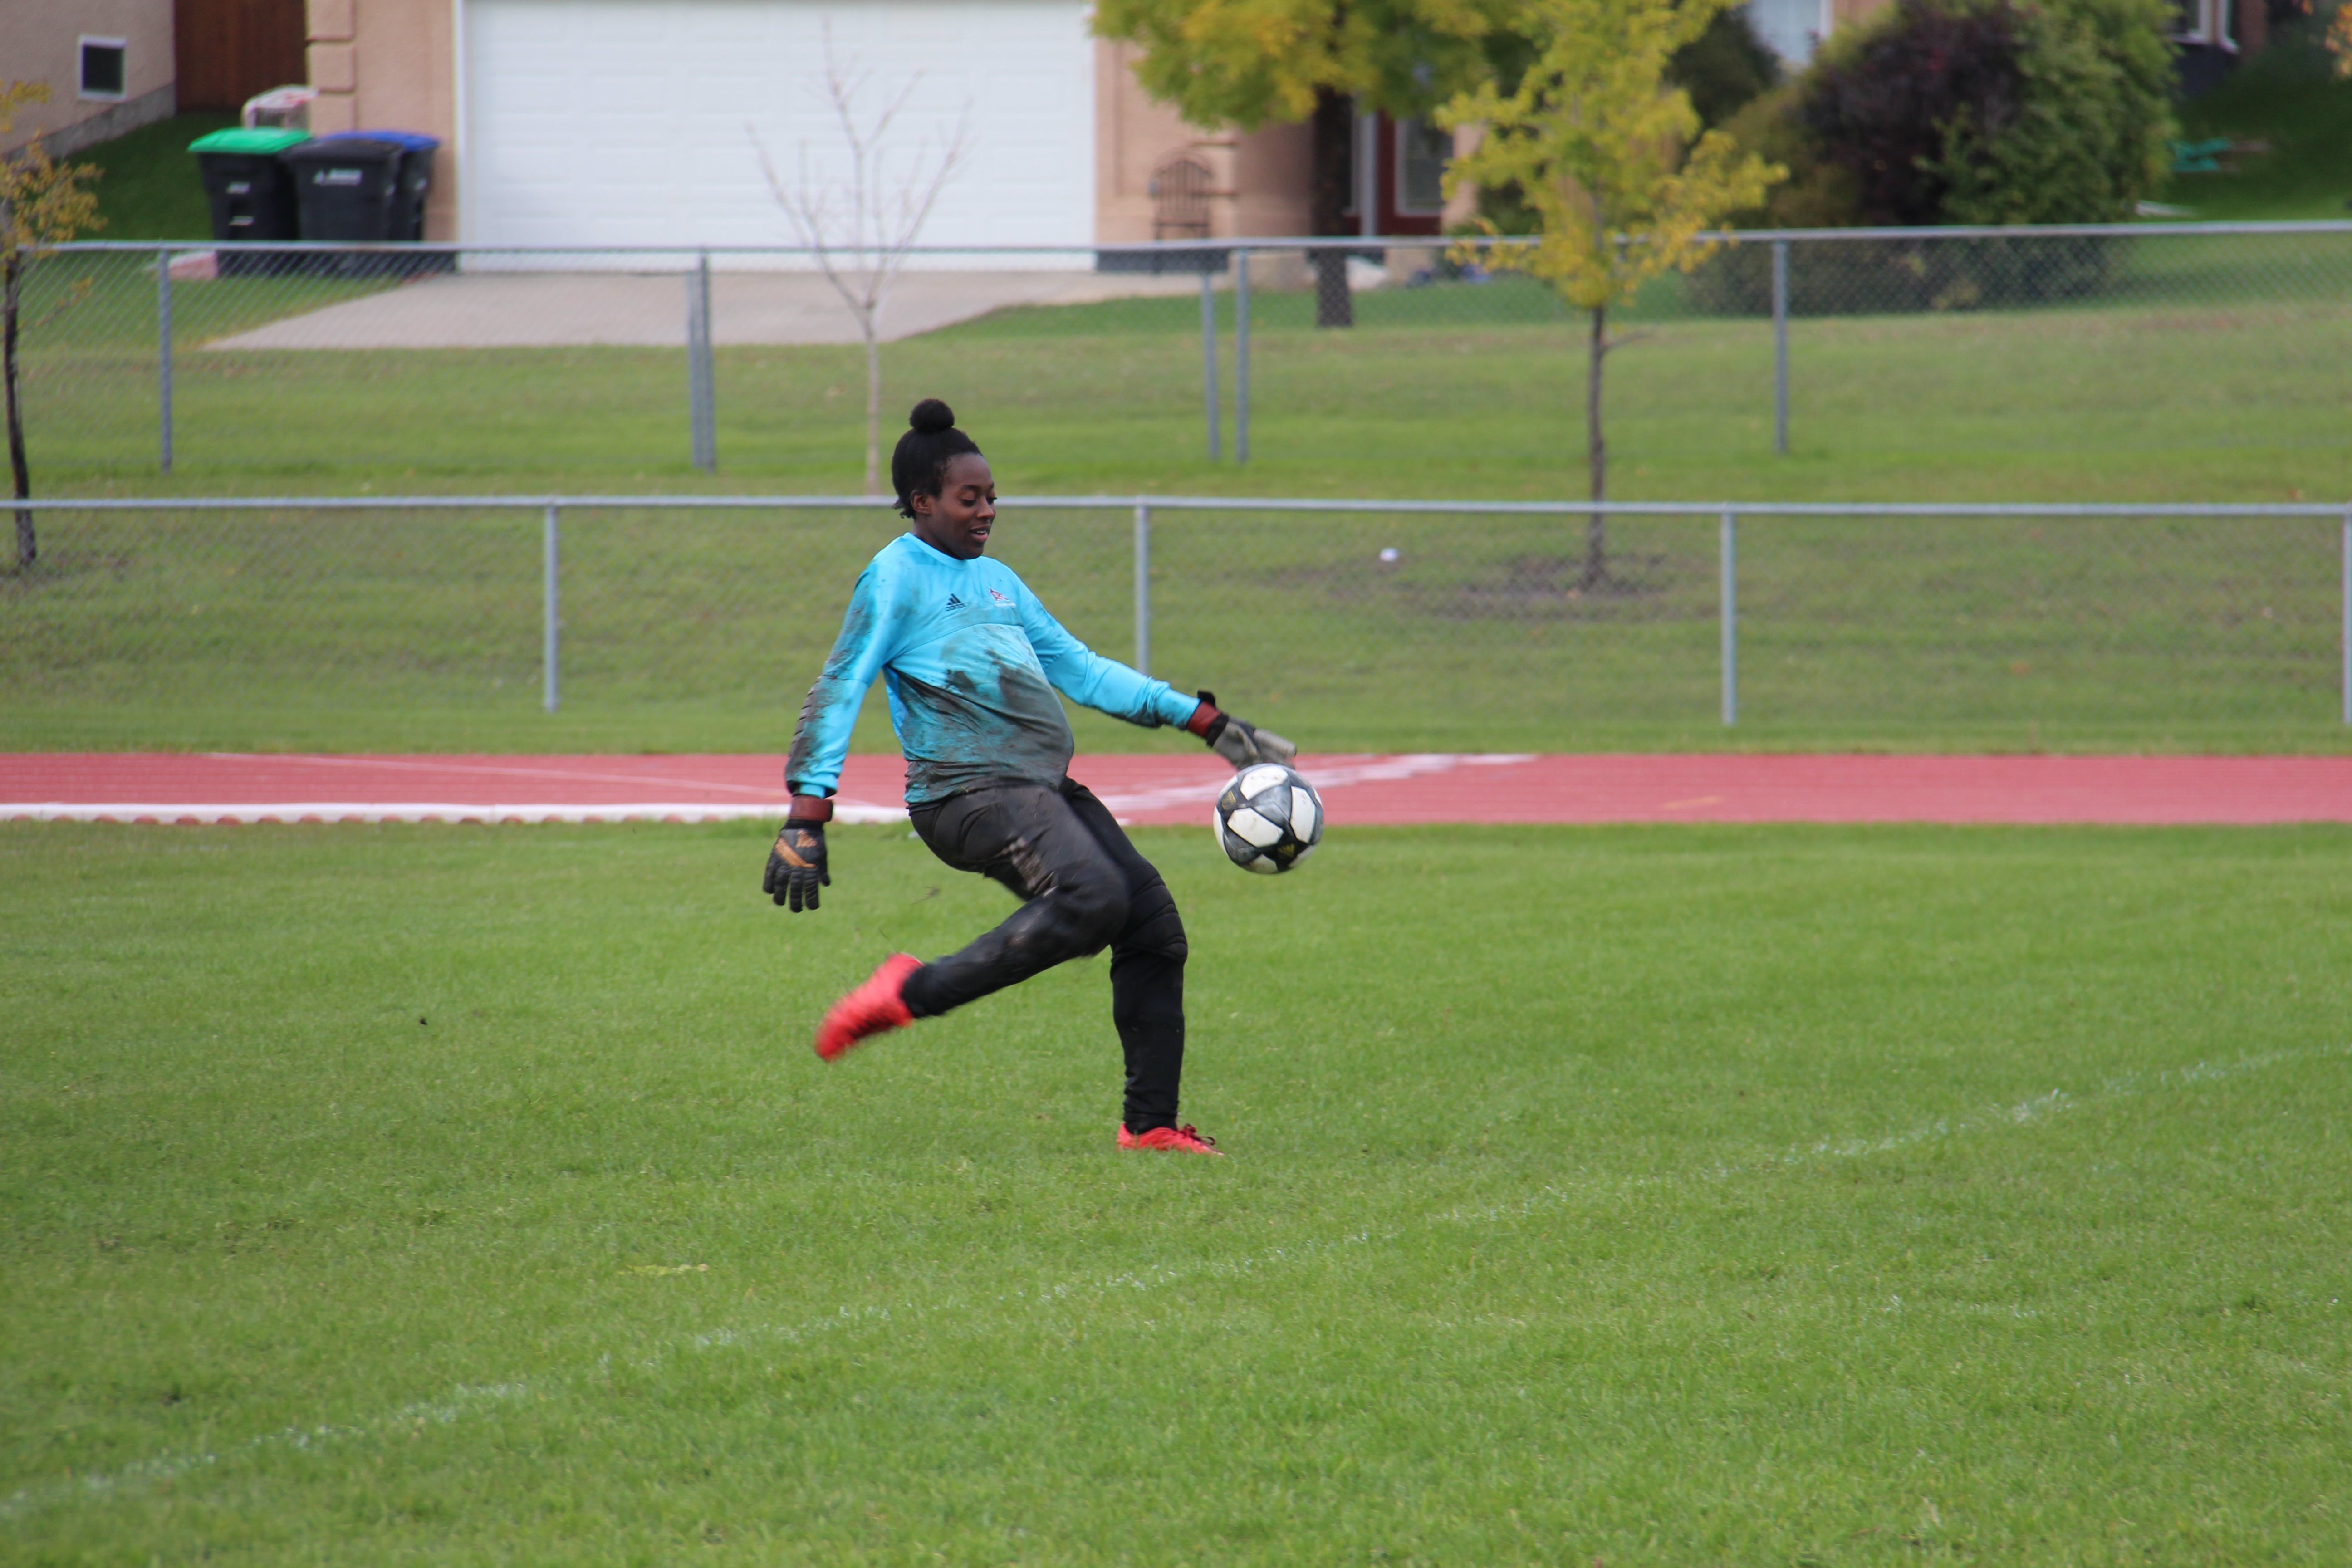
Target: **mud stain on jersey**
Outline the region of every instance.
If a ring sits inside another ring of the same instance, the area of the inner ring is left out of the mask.
[[[937,800],[990,781],[1018,780],[1055,785],[1066,775],[1075,743],[1060,700],[1038,671],[984,643],[953,663],[944,688],[894,671],[890,677],[902,721],[899,738],[908,761],[907,798],[912,803]]]

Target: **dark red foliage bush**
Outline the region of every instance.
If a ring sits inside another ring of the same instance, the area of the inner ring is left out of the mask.
[[[1874,226],[1927,225],[1943,221],[1948,184],[1942,168],[1954,131],[1964,129],[1984,142],[1997,141],[2018,121],[2025,98],[2025,21],[2007,0],[1959,9],[1931,0],[1896,0],[1895,16],[1874,28],[1857,48],[1835,54],[1817,65],[1802,100],[1801,117],[1824,162],[1846,171],[1859,201],[1858,222]]]

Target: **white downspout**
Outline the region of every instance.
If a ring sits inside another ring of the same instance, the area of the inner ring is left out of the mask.
[[[467,0],[450,0],[454,107],[453,124],[456,147],[451,150],[458,175],[457,229],[456,238],[461,244],[472,238],[478,230],[474,216],[476,195],[469,129],[469,76],[467,68],[469,49]]]

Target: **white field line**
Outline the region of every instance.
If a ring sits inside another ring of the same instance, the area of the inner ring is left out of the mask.
[[[2352,1056],[2352,1043],[2270,1052],[2218,1062],[2201,1061],[2185,1067],[2114,1075],[2082,1098],[2056,1088],[2011,1104],[1935,1121],[1877,1137],[1822,1140],[1811,1145],[1793,1146],[1759,1164],[1719,1163],[1689,1175],[1649,1174],[1585,1180],[1573,1188],[1550,1184],[1517,1202],[1441,1212],[1430,1216],[1433,1223],[1495,1223],[1580,1202],[1595,1191],[1674,1184],[1689,1180],[1723,1181],[1819,1161],[1864,1158],[1946,1139],[2033,1125],[2074,1110],[2164,1089],[2226,1080],[2292,1062]]]
[[[413,1431],[421,1425],[450,1426],[468,1415],[526,1400],[561,1396],[586,1381],[609,1377],[614,1357],[609,1352],[571,1373],[486,1384],[459,1384],[439,1400],[411,1403],[373,1418],[280,1428],[223,1449],[161,1456],[118,1468],[26,1487],[0,1499],[0,1520],[65,1503],[112,1499],[138,1487],[164,1482],[247,1457],[271,1452],[315,1453],[337,1445]],[[1125,1296],[1197,1279],[1244,1278],[1377,1239],[1367,1230],[1339,1238],[1276,1248],[1251,1258],[1190,1267],[1152,1266],[1142,1270],[1044,1283],[997,1294],[986,1305],[1034,1310],[1063,1302]],[[680,1355],[766,1343],[803,1344],[845,1329],[975,1311],[959,1297],[936,1301],[889,1306],[846,1306],[795,1322],[726,1327],[676,1339],[634,1363],[638,1371],[659,1373],[666,1363]]]
[[[316,1452],[333,1445],[412,1429],[424,1421],[445,1426],[482,1409],[565,1393],[586,1378],[610,1373],[610,1353],[588,1367],[551,1378],[458,1385],[440,1400],[408,1404],[383,1415],[345,1423],[284,1428],[221,1450],[163,1456],[100,1472],[23,1488],[0,1500],[0,1520],[74,1500],[112,1498],[140,1485],[165,1481],[243,1457],[269,1451]],[[2032,1125],[2080,1106],[2158,1090],[2221,1081],[2291,1062],[2352,1056],[2351,1044],[2280,1051],[2111,1078],[2085,1099],[2055,1089],[1980,1112],[1932,1121],[1874,1139],[1823,1140],[1810,1146],[1793,1146],[1760,1167],[1719,1164],[1696,1173],[1701,1180],[1726,1180],[1818,1160],[1860,1158],[1977,1131]],[[1394,1238],[1360,1231],[1332,1240],[1276,1249],[1246,1258],[1187,1268],[1164,1267],[1022,1287],[992,1298],[989,1305],[1047,1306],[1072,1300],[1098,1300],[1206,1279],[1247,1277],[1270,1268],[1300,1263],[1340,1249]],[[674,1341],[636,1362],[639,1371],[656,1372],[673,1356],[769,1342],[799,1344],[844,1329],[971,1310],[961,1299],[951,1297],[935,1302],[840,1308],[800,1321],[719,1328]],[[1584,1194],[1550,1184],[1517,1203],[1433,1214],[1430,1224],[1496,1223],[1575,1203]],[[1623,1181],[1584,1183],[1585,1194],[1598,1188],[1668,1184],[1685,1178],[1654,1174]]]
[[[77,1499],[109,1499],[138,1486],[166,1482],[238,1457],[272,1451],[314,1452],[334,1444],[397,1430],[413,1430],[421,1424],[451,1425],[474,1409],[519,1400],[532,1392],[526,1382],[480,1385],[460,1384],[440,1400],[408,1404],[381,1415],[354,1423],[291,1426],[252,1438],[219,1453],[202,1451],[138,1461],[111,1471],[85,1474],[20,1489],[0,1500],[0,1518],[16,1518],[34,1510]]]

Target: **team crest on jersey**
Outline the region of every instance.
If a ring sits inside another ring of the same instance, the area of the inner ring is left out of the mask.
[[[1011,606],[1014,601],[1009,596],[994,587],[988,589],[990,598],[998,605]]]

